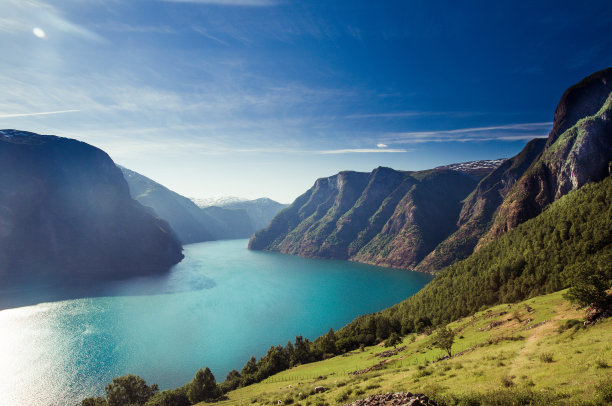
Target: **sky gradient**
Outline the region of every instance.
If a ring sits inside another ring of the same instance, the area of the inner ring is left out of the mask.
[[[230,195],[253,198],[266,196],[287,204],[312,185],[316,179],[343,170],[369,171],[380,165],[402,170],[419,170],[456,162],[516,155],[530,138],[546,136],[551,127],[554,109],[564,90],[589,74],[612,65],[612,1],[483,2],[223,0],[0,0],[0,126],[79,139],[105,150],[115,162],[151,178],[185,196],[203,198]]]

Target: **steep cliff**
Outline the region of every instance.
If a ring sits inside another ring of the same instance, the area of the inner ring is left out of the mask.
[[[30,282],[35,278],[104,279],[121,278],[165,272],[183,258],[181,245],[166,222],[156,218],[130,197],[127,185],[121,173],[107,154],[91,145],[71,139],[3,129],[0,133],[0,280]]]
[[[456,229],[456,219],[461,208],[461,202],[475,187],[479,178],[477,173],[446,169],[437,169],[419,172],[403,172],[381,167],[370,173],[342,172],[331,177],[317,180],[313,187],[275,217],[267,228],[256,233],[250,240],[249,248],[276,251],[310,257],[345,259],[393,267],[412,268],[440,242]]]
[[[491,228],[478,244],[477,249],[525,221],[538,215],[550,204],[571,191],[579,188],[587,183],[602,180],[608,173],[609,163],[612,159],[612,67],[589,76],[567,90],[556,108],[553,128],[547,140],[544,151],[510,190],[498,210]]]
[[[416,270],[424,272],[433,272],[471,255],[477,243],[488,230],[497,209],[510,189],[539,155],[543,149],[546,142],[546,139],[534,139],[528,143],[518,155],[505,161],[481,180],[476,188],[465,201],[459,215],[457,223],[458,229],[442,242],[420,262]]]

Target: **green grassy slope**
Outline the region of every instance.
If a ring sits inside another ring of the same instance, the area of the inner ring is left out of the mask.
[[[608,178],[598,183],[586,185],[578,191],[573,191],[548,207],[541,215],[522,224],[467,258],[444,269],[421,291],[403,302],[377,314],[362,316],[337,332],[338,339],[348,341],[344,348],[356,348],[360,343],[371,344],[377,339],[385,339],[394,330],[403,334],[421,330],[429,325],[438,325],[470,314],[484,307],[504,302],[511,302],[546,293],[550,293],[568,287],[572,267],[589,267],[594,272],[601,272],[612,278],[609,265],[612,261],[612,179]],[[389,324],[388,328],[380,329],[381,323]]]
[[[583,312],[575,310],[559,292],[512,304],[501,304],[449,324],[457,334],[451,359],[436,361],[445,354],[431,346],[432,335],[409,335],[397,348],[406,347],[392,356],[380,358],[375,355],[390,349],[379,346],[366,347],[363,351],[358,350],[326,360],[296,367],[273,376],[260,383],[229,392],[226,400],[214,404],[219,405],[250,405],[277,404],[278,400],[299,405],[342,404],[377,393],[405,391],[422,392],[444,404],[488,399],[493,402],[511,399],[517,404],[551,404],[605,404],[604,400],[612,395],[612,318],[586,328],[580,322],[568,329],[564,329],[567,323],[582,317]],[[356,375],[349,373],[379,365],[371,371]],[[327,391],[316,395],[312,393],[316,386],[323,386]]]

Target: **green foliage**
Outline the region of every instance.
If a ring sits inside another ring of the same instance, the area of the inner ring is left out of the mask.
[[[557,331],[561,333],[572,328],[578,329],[582,327],[584,322],[577,319],[568,319],[559,327]]]
[[[101,397],[88,397],[90,398],[86,398],[81,401],[81,406],[107,406],[108,404],[105,398]]]
[[[432,344],[436,347],[446,351],[449,357],[452,355],[451,352],[453,343],[454,343],[455,334],[453,330],[447,326],[445,326],[438,329],[435,334],[433,338]]]
[[[604,308],[607,302],[607,295],[606,290],[612,287],[612,278],[606,274],[606,269],[603,267],[610,267],[610,264],[600,264],[599,270],[596,264],[587,262],[568,267],[567,273],[571,275],[571,286],[566,295],[569,300],[580,308],[591,306],[599,308]]]
[[[385,342],[385,347],[392,347],[390,346],[396,347],[399,343],[400,345],[402,341],[400,337],[396,332],[392,332]]]
[[[331,327],[327,334],[320,339],[319,340],[315,340],[315,344],[320,351],[324,354],[337,354],[336,339],[336,335]]]
[[[540,361],[546,363],[551,363],[554,361],[554,357],[552,353],[550,352],[543,352],[545,353],[541,353],[539,356]]]
[[[157,394],[150,398],[144,406],[190,406],[191,404],[187,395],[187,385],[176,389],[167,390]]]
[[[241,374],[236,370],[231,370],[227,375],[224,382],[220,386],[221,392],[226,393],[239,387],[242,381]]]
[[[215,378],[210,369],[206,366],[205,370],[200,369],[196,372],[195,376],[188,386],[187,393],[189,401],[193,404],[203,401],[214,399],[220,395]]]
[[[107,405],[112,406],[139,405],[143,405],[154,395],[158,392],[158,384],[147,385],[145,380],[138,376],[130,374],[123,376],[114,378],[111,383],[108,384],[105,389],[107,400]]]

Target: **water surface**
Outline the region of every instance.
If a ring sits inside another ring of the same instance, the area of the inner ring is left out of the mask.
[[[185,247],[185,259],[166,276],[127,281],[97,287],[96,292],[105,296],[51,302],[0,311],[0,405],[51,405],[74,404],[84,397],[103,393],[104,385],[114,377],[130,373],[140,375],[150,383],[157,382],[162,389],[183,385],[191,379],[198,368],[209,366],[220,382],[231,369],[240,369],[251,355],[262,357],[271,345],[284,344],[299,334],[312,340],[332,328],[338,329],[359,315],[380,310],[402,300],[418,291],[432,278],[428,275],[341,261],[318,260],[247,250],[247,239],[193,244]],[[12,292],[15,303],[20,303],[18,296],[27,292]],[[2,295],[4,305],[12,299],[11,293]],[[37,292],[28,291],[29,301]]]

